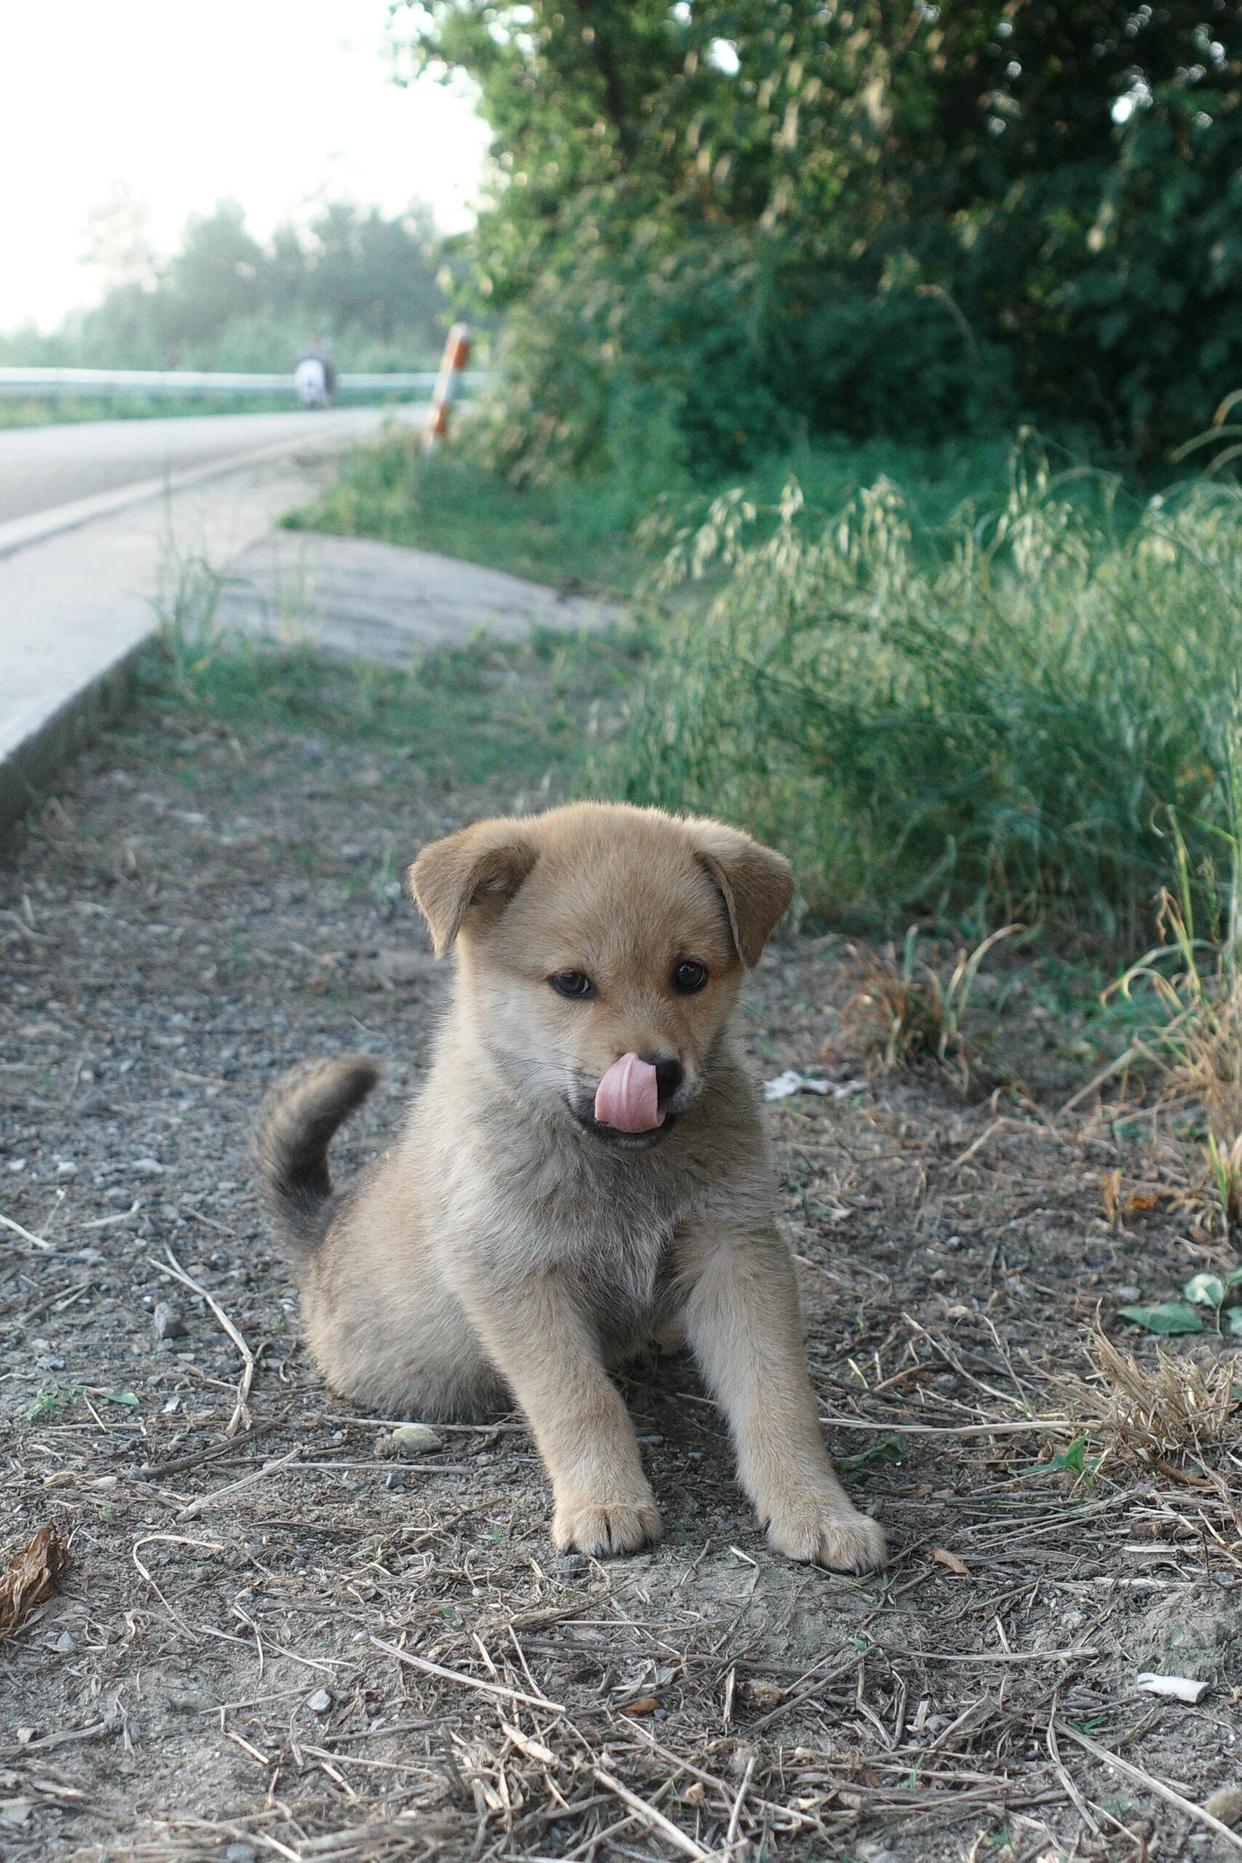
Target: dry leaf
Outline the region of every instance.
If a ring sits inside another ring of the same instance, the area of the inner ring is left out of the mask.
[[[16,1553],[0,1576],[0,1637],[11,1632],[28,1612],[55,1594],[58,1580],[67,1562],[67,1547],[53,1526],[47,1525],[38,1530],[26,1546]]]
[[[1101,1194],[1106,1218],[1111,1228],[1115,1229],[1119,1226],[1120,1207],[1121,1173],[1119,1169],[1113,1169],[1104,1174],[1101,1179]]]
[[[931,1547],[929,1556],[957,1576],[970,1576],[970,1569],[957,1555],[939,1547]]]
[[[1139,1689],[1161,1696],[1170,1697],[1193,1704],[1197,1703],[1209,1687],[1208,1683],[1196,1679],[1145,1672],[1137,1676],[1136,1685]]]
[[[620,1711],[625,1714],[632,1716],[644,1716],[655,1712],[662,1704],[660,1698],[655,1696],[642,1696],[624,1705]]]
[[[1161,1199],[1158,1191],[1140,1191],[1131,1195],[1125,1206],[1125,1213],[1127,1217],[1157,1208]]]

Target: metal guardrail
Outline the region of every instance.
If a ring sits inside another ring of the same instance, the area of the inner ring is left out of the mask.
[[[109,370],[0,366],[0,397],[85,395],[175,397],[186,396],[286,394],[294,398],[293,373],[237,373],[185,371]],[[436,371],[423,372],[347,373],[337,375],[337,392],[352,394],[430,392],[438,381]],[[465,371],[461,377],[466,388],[478,388],[486,378],[483,371]]]

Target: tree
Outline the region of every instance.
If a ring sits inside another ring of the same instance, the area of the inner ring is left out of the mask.
[[[793,421],[852,430],[968,425],[1023,407],[1053,418],[1083,417],[1148,459],[1202,421],[1242,372],[1237,276],[1242,259],[1242,7],[1237,0],[1175,0],[1136,7],[1099,0],[689,0],[529,0],[440,0],[419,7],[406,54],[417,68],[465,72],[477,83],[493,137],[494,192],[476,241],[480,294],[509,311],[508,423],[497,444],[514,471],[542,470],[560,458],[611,464],[632,444],[636,398],[646,406],[661,455],[713,466],[757,449]]]
[[[121,192],[92,215],[92,248],[111,283],[100,305],[65,328],[56,352],[99,366],[284,369],[312,329],[335,341],[338,364],[357,367],[391,367],[431,361],[439,346],[445,299],[437,281],[439,247],[429,212],[417,204],[393,219],[351,202],[326,204],[305,227],[282,225],[265,244],[250,232],[240,205],[228,201],[188,222],[179,249],[161,265],[140,236],[144,223],[139,206]]]

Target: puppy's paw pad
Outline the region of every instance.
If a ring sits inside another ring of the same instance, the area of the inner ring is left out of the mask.
[[[653,1503],[591,1505],[571,1503],[557,1506],[551,1534],[559,1551],[577,1551],[592,1557],[604,1557],[636,1551],[659,1538],[662,1528],[661,1517]]]
[[[769,1523],[768,1536],[772,1549],[794,1560],[816,1563],[838,1571],[865,1572],[880,1569],[886,1561],[887,1551],[884,1531],[876,1521],[839,1502],[808,1501],[785,1509]]]

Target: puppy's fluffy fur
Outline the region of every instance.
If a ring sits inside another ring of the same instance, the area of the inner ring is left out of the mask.
[[[258,1135],[266,1192],[280,1245],[300,1270],[311,1345],[331,1386],[383,1414],[473,1416],[516,1400],[529,1420],[553,1488],[555,1544],[595,1554],[631,1550],[657,1535],[660,1521],[629,1417],[608,1372],[658,1336],[685,1338],[733,1429],[740,1478],[779,1552],[843,1568],[872,1568],[885,1556],[881,1528],[851,1506],[831,1469],[805,1364],[792,1262],[774,1226],[775,1187],[754,1090],[730,1042],[729,1025],[744,967],[754,964],[792,896],[788,863],[739,832],[714,822],[613,805],[577,805],[530,818],[484,821],[423,849],[408,877],[439,954],[456,947],[456,986],[429,1076],[394,1147],[343,1194],[331,1191],[326,1159],[331,1134],[375,1084],[376,1068],[364,1059],[321,1063],[281,1083]],[[678,1061],[682,1074],[656,1130],[623,1134],[595,1122],[596,1086],[619,1056],[629,1053]],[[590,979],[590,996],[567,1001],[549,981],[571,971]],[[677,986],[678,966],[692,960],[708,977],[692,994]]]

